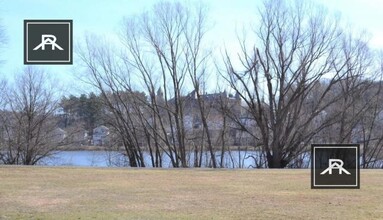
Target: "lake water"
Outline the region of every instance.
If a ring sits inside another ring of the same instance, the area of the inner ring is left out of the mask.
[[[101,151],[61,151],[63,152],[59,152],[55,153],[53,157],[46,158],[41,161],[39,165],[58,166],[87,166],[106,167],[111,166],[113,165],[109,163],[108,157],[110,153],[109,152]],[[115,153],[116,155],[120,155],[116,152]],[[120,156],[123,157],[123,155]]]
[[[107,152],[109,151],[61,151],[56,153],[53,157],[43,159],[39,164],[44,166],[72,166],[95,167],[124,167],[128,166],[128,162],[126,158],[122,153],[115,151]],[[233,151],[229,152],[225,152],[224,159],[224,168],[251,168],[255,167],[255,159],[261,154],[257,151]],[[171,168],[172,166],[169,158],[166,154],[162,154],[163,168]],[[310,154],[305,154],[301,159],[303,165],[299,167],[310,167]],[[205,153],[202,158],[202,167],[208,167],[207,165],[210,157],[208,153]],[[148,152],[144,152],[144,158],[146,166],[151,168],[151,160]],[[189,152],[188,157],[188,163],[192,165],[194,158],[194,154]],[[376,168],[383,168],[383,160],[381,160],[376,163]],[[216,152],[217,163],[220,163],[220,152]]]
[[[46,158],[39,163],[39,165],[56,166],[65,166],[106,167],[118,167],[127,166],[128,162],[123,154],[115,151],[110,152],[104,151],[61,151],[63,152],[58,152],[52,157]],[[226,152],[224,156],[224,166],[227,168],[251,168],[255,166],[254,158],[260,153],[256,151],[232,151],[230,152]],[[172,167],[170,160],[168,156],[164,154],[162,157],[163,167]],[[149,154],[145,151],[144,156],[145,162],[147,167],[151,167],[151,164]],[[207,154],[202,156],[202,166],[207,167],[209,155]],[[189,164],[193,164],[194,156],[191,152],[188,157]],[[216,153],[217,162],[220,162],[220,153]]]

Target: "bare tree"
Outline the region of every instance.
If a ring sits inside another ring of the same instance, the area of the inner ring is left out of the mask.
[[[376,82],[372,88],[374,94],[368,98],[368,102],[372,102],[371,107],[366,111],[364,115],[358,124],[353,130],[353,137],[356,141],[362,145],[361,164],[362,168],[373,168],[380,167],[383,165],[382,161],[383,157],[383,136],[381,130],[383,129],[382,116],[383,109],[381,104],[382,102],[381,96],[382,96],[381,84],[381,80],[380,82]]]
[[[4,123],[2,119],[6,117],[6,110],[5,112],[6,104],[6,82],[5,80],[1,80],[0,83],[0,123]],[[6,148],[4,147],[6,146],[5,139],[6,141],[5,135],[6,133],[4,129],[5,128],[4,126],[0,126],[0,149]]]
[[[190,25],[184,28],[184,33],[186,40],[186,44],[185,57],[187,64],[186,66],[188,74],[192,83],[198,105],[199,113],[199,117],[202,123],[204,134],[206,136],[208,151],[209,151],[212,165],[213,169],[217,167],[214,144],[211,135],[211,130],[208,124],[208,117],[210,109],[212,106],[206,103],[204,96],[200,93],[203,92],[203,85],[208,75],[206,67],[210,54],[211,53],[203,54],[202,48],[203,44],[204,36],[206,32],[206,18],[207,20],[206,8],[199,6],[194,16],[190,16],[192,21]]]
[[[371,82],[371,85],[368,90],[360,97],[364,102],[368,103],[369,108],[366,109],[358,124],[357,124],[353,130],[353,137],[356,141],[362,145],[361,166],[364,168],[374,168],[378,167],[383,168],[383,137],[382,133],[383,125],[383,118],[382,91],[382,79],[383,67],[382,56],[380,59],[380,69],[378,72],[378,76],[375,80]]]
[[[214,152],[206,119],[206,114],[203,102],[200,95],[201,79],[204,74],[206,57],[201,51],[202,43],[205,31],[205,9],[201,6],[188,8],[180,3],[160,2],[154,6],[152,10],[139,16],[127,18],[122,35],[124,44],[127,51],[124,58],[127,65],[134,68],[137,76],[141,79],[143,87],[150,96],[151,121],[145,124],[149,127],[156,146],[161,143],[165,147],[160,147],[170,158],[173,167],[188,167],[187,154],[190,150],[187,140],[187,133],[185,127],[185,105],[186,99],[185,95],[186,83],[191,83],[198,96],[199,113],[204,122],[204,129],[207,139],[213,167],[216,167]],[[157,88],[160,88],[160,96],[155,96]]]
[[[144,137],[146,146],[150,154],[152,166],[162,166],[162,152],[169,156],[172,167],[188,167],[191,146],[189,145],[185,123],[185,105],[187,101],[185,90],[192,87],[197,93],[199,116],[202,120],[204,129],[203,137],[207,136],[208,148],[213,167],[217,166],[212,143],[206,117],[207,111],[200,93],[203,76],[205,76],[206,62],[208,54],[201,52],[203,38],[205,31],[205,8],[201,6],[189,8],[179,2],[159,2],[149,11],[136,16],[126,18],[121,32],[123,49],[120,54],[114,50],[93,39],[86,39],[86,48],[81,50],[80,55],[91,77],[85,80],[94,86],[102,95],[114,118],[113,127],[127,140],[123,143],[130,161],[138,161],[131,166],[144,166],[143,161],[142,151],[136,138],[140,136]],[[145,96],[133,96],[134,88],[144,90]],[[129,100],[122,98],[123,92],[132,95]],[[187,82],[191,84],[188,88]]]
[[[2,78],[0,78],[0,107],[2,107],[5,101],[6,82],[6,80]],[[4,27],[0,24],[0,48],[1,48],[6,44],[7,40],[5,33]],[[1,74],[0,76],[2,77]]]
[[[371,52],[367,45],[367,41],[361,37],[355,38],[350,34],[343,36],[342,43],[342,49],[337,58],[344,62],[340,62],[334,67],[337,69],[343,69],[344,75],[343,79],[334,87],[332,92],[336,95],[340,94],[341,98],[331,107],[329,113],[339,115],[337,123],[335,123],[330,129],[332,136],[327,137],[331,140],[337,143],[348,143],[352,142],[352,132],[353,130],[367,114],[367,113],[373,106],[374,102],[371,102],[364,97],[373,98],[378,94],[368,91],[372,89],[373,83],[376,77],[376,70],[373,61],[373,57]]]
[[[6,164],[16,164],[33,165],[37,164],[40,160],[53,154],[63,142],[65,138],[62,134],[57,132],[56,127],[56,121],[54,115],[57,105],[54,95],[53,88],[48,84],[47,77],[44,72],[29,67],[25,69],[23,73],[18,75],[15,80],[16,85],[12,87],[9,85],[4,93],[5,95],[6,104],[0,115],[0,121],[3,143],[0,150],[0,160]]]
[[[307,150],[307,145],[317,133],[337,122],[341,113],[328,114],[325,120],[321,120],[319,124],[314,123],[318,117],[329,112],[331,106],[341,98],[343,94],[331,92],[345,79],[349,80],[348,72],[350,57],[339,58],[344,48],[342,44],[343,34],[336,20],[332,19],[321,9],[300,1],[265,1],[263,7],[259,9],[260,19],[260,25],[258,29],[254,28],[256,46],[250,47],[245,39],[239,40],[242,50],[238,57],[243,70],[241,70],[234,64],[233,60],[226,51],[225,58],[226,70],[223,76],[234,90],[239,93],[246,106],[247,114],[253,118],[259,128],[259,137],[269,168],[284,168],[295,158]]]
[[[113,129],[118,135],[118,139],[113,141],[117,149],[122,145],[128,158],[130,167],[145,167],[143,152],[139,143],[139,134],[142,127],[137,117],[141,117],[141,106],[135,101],[140,94],[134,91],[131,84],[131,79],[129,75],[129,69],[125,69],[117,55],[111,47],[101,41],[90,40],[90,35],[86,39],[86,48],[79,48],[79,54],[86,68],[87,77],[85,78],[85,82],[89,83],[97,89],[102,99],[102,104],[106,109],[105,120]]]

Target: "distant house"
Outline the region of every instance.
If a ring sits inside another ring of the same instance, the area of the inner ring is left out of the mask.
[[[234,115],[240,116],[242,108],[240,95],[237,93],[233,95],[225,92],[211,93],[200,93],[199,96],[205,107],[206,122],[209,129],[210,137],[216,145],[220,139],[221,141],[223,129],[228,134],[226,144],[234,144],[236,133],[238,129],[235,124],[230,118],[226,118],[224,129],[224,111],[230,110]],[[204,128],[199,107],[198,93],[194,90],[193,91],[184,96],[181,97],[184,107],[183,112],[184,116],[183,120],[185,129],[190,137],[189,140],[201,140],[203,130]],[[157,97],[161,100],[164,98],[161,90],[157,93]],[[171,106],[175,106],[175,99],[173,98],[168,101]]]
[[[187,116],[184,116],[184,125],[187,130],[190,130],[194,128],[192,127],[196,125],[193,124],[193,117],[189,115],[185,115]]]
[[[53,114],[56,116],[63,116],[67,114],[64,109],[65,108],[60,107],[56,109]]]
[[[65,139],[67,135],[65,131],[64,130],[60,128],[57,128],[53,130],[52,133],[52,138],[54,142],[61,142]]]
[[[92,138],[88,136],[88,131],[84,129],[79,129],[75,131],[74,130],[72,135],[73,137],[72,143],[74,144],[85,145],[89,145],[90,141],[91,142],[90,138]]]
[[[102,126],[97,127],[93,129],[93,134],[92,141],[93,145],[98,146],[102,146],[108,144],[109,140],[109,128],[106,128],[108,127],[102,125]]]

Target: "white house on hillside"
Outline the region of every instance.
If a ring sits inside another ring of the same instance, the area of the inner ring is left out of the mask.
[[[102,125],[102,126],[97,127],[93,129],[93,134],[92,141],[93,145],[100,146],[105,145],[109,142],[108,137],[109,139],[109,128],[106,128],[108,127]]]

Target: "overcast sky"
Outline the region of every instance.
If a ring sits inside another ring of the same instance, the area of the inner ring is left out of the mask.
[[[23,19],[73,19],[73,34],[74,45],[76,45],[76,40],[82,38],[85,33],[93,33],[107,35],[116,35],[123,17],[133,15],[151,7],[158,0],[111,0],[107,1],[85,0],[6,0],[0,0],[0,15],[1,23],[4,27],[8,38],[8,42],[4,49],[1,51],[0,56],[3,61],[0,67],[0,74],[11,77],[18,71],[22,70],[24,66],[23,61]],[[211,31],[214,35],[210,35],[210,41],[215,43],[216,46],[225,44],[229,48],[235,40],[235,28],[244,24],[248,24],[251,20],[256,18],[256,11],[257,5],[262,1],[250,0],[207,0],[203,2],[209,6],[209,12],[210,22],[215,25]],[[332,12],[339,12],[342,16],[343,20],[347,21],[357,30],[364,30],[371,35],[370,44],[373,48],[379,49],[383,47],[383,26],[382,22],[383,14],[383,1],[379,0],[316,0]],[[47,72],[54,74],[65,83],[72,84],[76,81],[73,75],[75,66],[79,64],[79,60],[74,57],[73,66],[64,65],[42,66]]]

